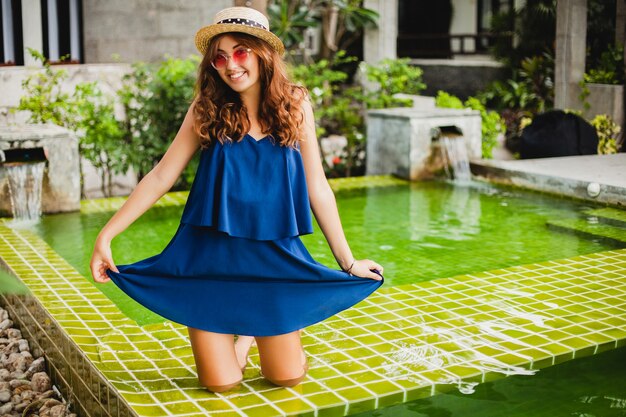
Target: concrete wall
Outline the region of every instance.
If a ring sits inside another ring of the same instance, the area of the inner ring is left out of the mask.
[[[98,85],[105,95],[115,96],[115,92],[121,88],[123,76],[132,70],[129,64],[95,64],[93,65],[53,65],[53,70],[62,70],[67,72],[68,76],[62,86],[62,91],[71,94],[78,83],[97,81]],[[24,123],[27,115],[23,114],[10,114],[9,108],[18,106],[23,93],[22,83],[26,78],[43,70],[39,67],[13,66],[15,67],[0,67],[0,111],[0,123]],[[121,119],[124,110],[120,107],[116,109]]]
[[[585,118],[590,119],[600,114],[605,114],[609,116],[621,127],[623,132],[626,131],[626,122],[624,112],[624,85],[613,85],[588,83],[587,87],[589,90],[589,95],[586,100],[590,104],[590,108],[584,112]]]
[[[471,95],[475,95],[477,91],[484,90],[491,82],[499,79],[502,80],[506,78],[506,70],[501,64],[490,59],[482,59],[460,58],[452,60],[418,59],[410,61],[415,65],[419,67],[424,71],[423,76],[423,80],[427,87],[421,94],[429,96],[436,96],[438,90],[443,90],[464,99]]]
[[[83,0],[84,38],[85,63],[131,62],[136,61],[157,61],[167,54],[177,57],[185,57],[191,54],[197,54],[193,40],[196,32],[200,27],[212,23],[215,12],[233,5],[233,0],[154,0],[150,1],[134,0]]]

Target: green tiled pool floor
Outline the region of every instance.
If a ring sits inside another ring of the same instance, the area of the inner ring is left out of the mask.
[[[513,374],[530,374],[543,367],[626,345],[626,249],[597,253],[565,259],[382,289],[357,306],[305,330],[303,338],[309,358],[310,370],[306,381],[294,388],[277,388],[264,381],[259,374],[258,353],[253,350],[243,384],[237,390],[224,394],[212,394],[199,386],[185,327],[171,322],[141,327],[121,313],[114,304],[33,233],[10,229],[0,222],[0,256],[20,278],[131,406],[138,416],[190,416],[195,415],[246,416],[300,415],[340,416],[408,401],[452,389],[471,391],[473,384]]]
[[[626,216],[623,210],[608,208],[589,210],[584,213],[584,218],[572,219],[554,219],[547,222],[547,226],[558,231],[566,232],[597,239],[608,240],[620,244],[626,244]]]

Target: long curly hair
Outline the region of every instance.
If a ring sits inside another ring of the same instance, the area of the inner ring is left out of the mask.
[[[231,89],[220,77],[217,71],[211,66],[211,61],[216,55],[220,38],[225,35],[231,36],[240,44],[252,50],[258,57],[261,88],[261,98],[257,116],[263,133],[279,141],[280,145],[296,148],[296,144],[301,138],[301,129],[303,121],[300,103],[307,93],[306,89],[291,82],[288,78],[285,64],[282,58],[267,42],[250,35],[233,32],[217,36],[211,40],[199,67],[194,93],[196,103],[194,107],[194,129],[201,139],[201,146],[206,147],[215,139],[223,143],[227,141],[240,141],[251,128],[248,112],[238,93]]]

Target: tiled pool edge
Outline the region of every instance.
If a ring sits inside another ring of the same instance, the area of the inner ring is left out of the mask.
[[[255,415],[286,414],[294,412],[323,415],[341,415],[389,405],[430,395],[454,387],[444,378],[457,377],[481,382],[500,375],[493,373],[476,373],[479,369],[460,362],[438,372],[416,368],[398,361],[386,353],[402,352],[404,340],[415,341],[425,340],[434,347],[442,346],[454,353],[455,347],[444,341],[437,341],[416,326],[428,318],[428,326],[439,325],[439,331],[453,324],[455,330],[473,332],[474,328],[462,321],[460,317],[492,321],[498,318],[498,313],[471,299],[494,297],[499,304],[500,299],[483,285],[467,289],[466,281],[489,283],[505,275],[512,275],[525,268],[529,274],[525,283],[532,286],[539,281],[530,277],[542,276],[540,270],[552,270],[559,275],[568,273],[555,268],[565,265],[564,271],[572,270],[564,260],[452,278],[386,289],[362,305],[307,331],[305,341],[309,346],[314,363],[330,361],[329,365],[312,367],[310,379],[301,391],[270,389],[255,375],[256,369],[252,366],[247,376],[253,375],[240,396],[207,399],[210,394],[187,390],[187,394],[204,396],[195,404],[228,405],[220,415],[243,415],[234,412],[233,405],[241,407],[240,401],[246,403],[248,393],[258,391],[262,395],[249,394],[262,404],[254,409]],[[557,351],[527,347],[517,355],[511,355],[511,350],[485,349],[476,351],[501,359],[508,365],[525,365],[529,359],[536,369],[573,358],[624,345],[626,332],[618,329],[626,325],[626,300],[622,299],[614,325],[618,334],[590,333],[597,340],[589,340],[570,334],[549,348]],[[588,261],[590,272],[595,268],[602,273],[602,258],[613,256],[619,259],[618,273],[613,273],[622,294],[626,289],[626,251],[620,250],[578,257]],[[34,254],[27,251],[39,251],[59,271],[66,267],[54,252],[35,236],[26,236],[27,244],[22,248],[24,260],[33,259]],[[53,270],[47,279],[55,283],[88,289],[91,285],[74,271],[64,273],[62,279]],[[157,404],[138,407],[144,415],[191,415],[175,413],[176,405],[189,399],[162,401],[172,407],[164,409]],[[96,357],[113,367],[115,361],[107,362],[103,355],[117,359],[126,352],[122,346],[111,350],[96,349],[90,344],[84,346],[91,351],[83,357]],[[92,304],[102,310],[104,316],[113,317],[111,323],[123,327],[133,327],[109,308],[109,302],[100,304],[96,293],[90,293]],[[464,303],[440,299],[443,291],[466,291]],[[508,298],[520,297],[526,287],[515,281],[509,288],[501,286]],[[42,302],[57,311],[54,315],[66,320],[64,306],[52,298]],[[96,348],[107,348],[116,341],[108,333],[98,342]],[[355,334],[355,341],[338,349],[334,337],[344,339]],[[94,392],[102,392],[107,402],[110,395],[105,381],[105,386],[93,384]],[[584,302],[585,295],[564,291],[564,298],[579,297]],[[326,396],[325,407],[315,407],[315,398]],[[19,271],[15,273],[27,277],[32,268]],[[584,327],[585,323],[570,322],[568,326]],[[130,386],[125,392],[129,395],[136,386]],[[610,307],[600,305],[599,314]],[[346,384],[352,384],[355,389],[344,389]],[[611,288],[602,289],[610,296]],[[563,291],[550,284],[553,291]],[[10,233],[5,227],[0,233]],[[317,394],[307,391],[317,388]],[[15,257],[11,263],[19,265]],[[393,375],[400,372],[400,380]],[[117,372],[111,367],[111,376]],[[86,340],[87,336],[74,336]],[[560,337],[556,332],[551,337]],[[597,303],[587,297],[588,302]],[[152,404],[159,398],[153,397]]]
[[[46,360],[46,370],[51,379],[51,383],[57,387],[70,406],[70,410],[80,417],[126,417],[137,416],[130,406],[118,393],[108,380],[94,365],[80,348],[61,327],[58,322],[46,309],[38,298],[28,289],[25,293],[13,294],[0,292],[0,305],[7,310],[14,324],[28,341],[34,358],[44,356]],[[0,269],[10,273],[18,279],[18,274],[0,257]],[[100,402],[106,397],[105,406]]]

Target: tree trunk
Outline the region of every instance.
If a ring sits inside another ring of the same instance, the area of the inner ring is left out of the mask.
[[[337,44],[338,40],[337,38],[339,19],[339,9],[333,4],[326,6],[322,12],[322,39],[320,55],[322,59],[330,59],[337,51]]]

